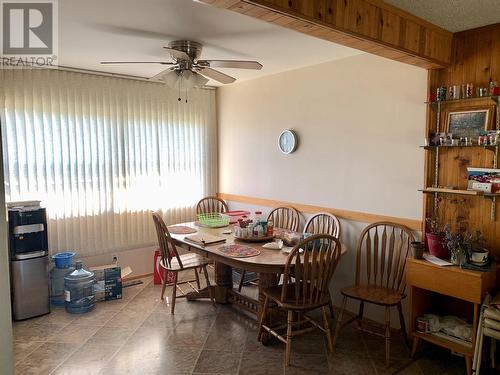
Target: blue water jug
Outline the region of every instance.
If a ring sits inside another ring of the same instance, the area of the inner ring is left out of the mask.
[[[65,292],[65,308],[67,312],[77,314],[85,313],[91,311],[95,305],[95,294],[94,292],[95,276],[93,272],[89,272],[82,268],[82,262],[76,262],[76,269],[64,278]]]

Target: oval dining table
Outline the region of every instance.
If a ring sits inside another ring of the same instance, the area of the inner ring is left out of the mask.
[[[215,285],[211,286],[217,303],[231,303],[254,314],[257,320],[263,306],[264,300],[263,290],[278,284],[278,278],[284,271],[288,253],[277,249],[268,249],[261,246],[266,242],[254,242],[250,243],[237,239],[231,234],[223,233],[230,230],[231,226],[219,228],[212,228],[201,226],[196,222],[188,222],[175,225],[189,227],[195,229],[197,233],[187,234],[171,234],[172,239],[176,242],[177,246],[214,260],[215,270]],[[232,268],[258,273],[258,298],[256,299],[239,292],[233,288],[232,273]],[[260,255],[242,258],[228,256],[217,249],[222,246],[232,244],[246,245],[260,250]],[[204,234],[224,238],[224,242],[208,245],[204,245],[187,240],[186,237],[193,235],[206,235]],[[191,300],[211,297],[207,287],[197,292],[188,293],[187,299]],[[348,248],[342,243],[341,254],[345,254]]]

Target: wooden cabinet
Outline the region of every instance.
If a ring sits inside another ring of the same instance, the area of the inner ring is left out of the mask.
[[[445,267],[440,267],[424,260],[419,260],[408,258],[406,272],[406,281],[409,288],[410,320],[410,334],[414,339],[412,355],[414,355],[421,340],[427,341],[464,355],[466,360],[467,372],[471,374],[472,359],[478,322],[479,308],[485,295],[496,288],[497,266],[491,272],[480,272],[461,269],[455,266]],[[454,315],[468,320],[472,325],[472,345],[465,345],[428,334],[421,333],[416,331],[416,319],[427,313],[435,313],[439,315]]]

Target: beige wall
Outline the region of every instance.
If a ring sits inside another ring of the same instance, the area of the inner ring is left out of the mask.
[[[422,185],[423,153],[418,147],[423,140],[425,118],[426,70],[365,54],[358,56],[236,84],[218,89],[220,192],[304,202],[324,206],[417,219],[421,219],[421,196],[416,190]],[[281,130],[291,128],[297,131],[300,138],[299,148],[293,155],[283,155],[277,150],[276,141]]]
[[[225,193],[261,197],[392,216],[421,219],[422,199],[417,189],[423,185],[423,152],[418,148],[424,137],[426,84],[427,74],[425,70],[367,54],[218,88],[219,162],[219,191]],[[356,239],[365,224],[342,220],[342,239],[352,251],[342,260],[333,282],[335,304],[340,304],[338,289],[354,281],[354,248]],[[281,155],[276,146],[278,134],[287,127],[296,130],[301,141],[298,150],[290,155]],[[231,207],[237,208],[246,206],[230,202]],[[376,319],[382,315],[369,312]]]

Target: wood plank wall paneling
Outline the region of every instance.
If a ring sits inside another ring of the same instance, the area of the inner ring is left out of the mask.
[[[455,34],[453,42],[452,57],[452,63],[449,68],[430,71],[428,85],[430,90],[434,91],[440,85],[448,86],[470,82],[476,87],[487,86],[490,78],[500,82],[500,24],[496,24]],[[438,206],[437,215],[443,224],[448,223],[455,229],[461,229],[470,231],[481,230],[487,239],[487,246],[494,255],[500,255],[500,202],[496,204],[497,216],[496,222],[490,220],[491,201],[480,197],[469,197],[449,195],[441,195]],[[454,149],[441,150],[439,160],[440,169],[439,184],[443,186],[455,186],[466,189],[467,179],[466,167],[493,167],[493,152],[477,148],[458,148]],[[435,151],[426,151],[425,166],[425,186],[431,186],[433,182],[435,158]],[[455,103],[446,105],[455,109],[472,106],[491,106],[493,102],[488,99],[480,99],[465,103]],[[432,216],[434,204],[433,195],[424,197],[424,216]],[[429,107],[426,128],[428,134],[436,130],[436,117]],[[444,114],[441,118],[441,124],[444,124]]]
[[[429,69],[447,67],[451,61],[452,40],[453,34],[428,22],[403,11],[380,0],[199,0],[203,2],[218,7],[227,9],[301,32],[316,37],[391,59]]]
[[[388,221],[398,223],[406,226],[412,230],[416,231],[420,231],[422,227],[422,223],[420,220],[397,217],[374,214],[326,207],[292,202],[270,199],[245,196],[223,193],[217,193],[218,197],[227,201],[233,201],[258,206],[274,207],[285,206],[292,206],[301,212],[311,214],[319,212],[328,212],[337,216],[341,219],[367,223],[371,223],[381,221]]]

